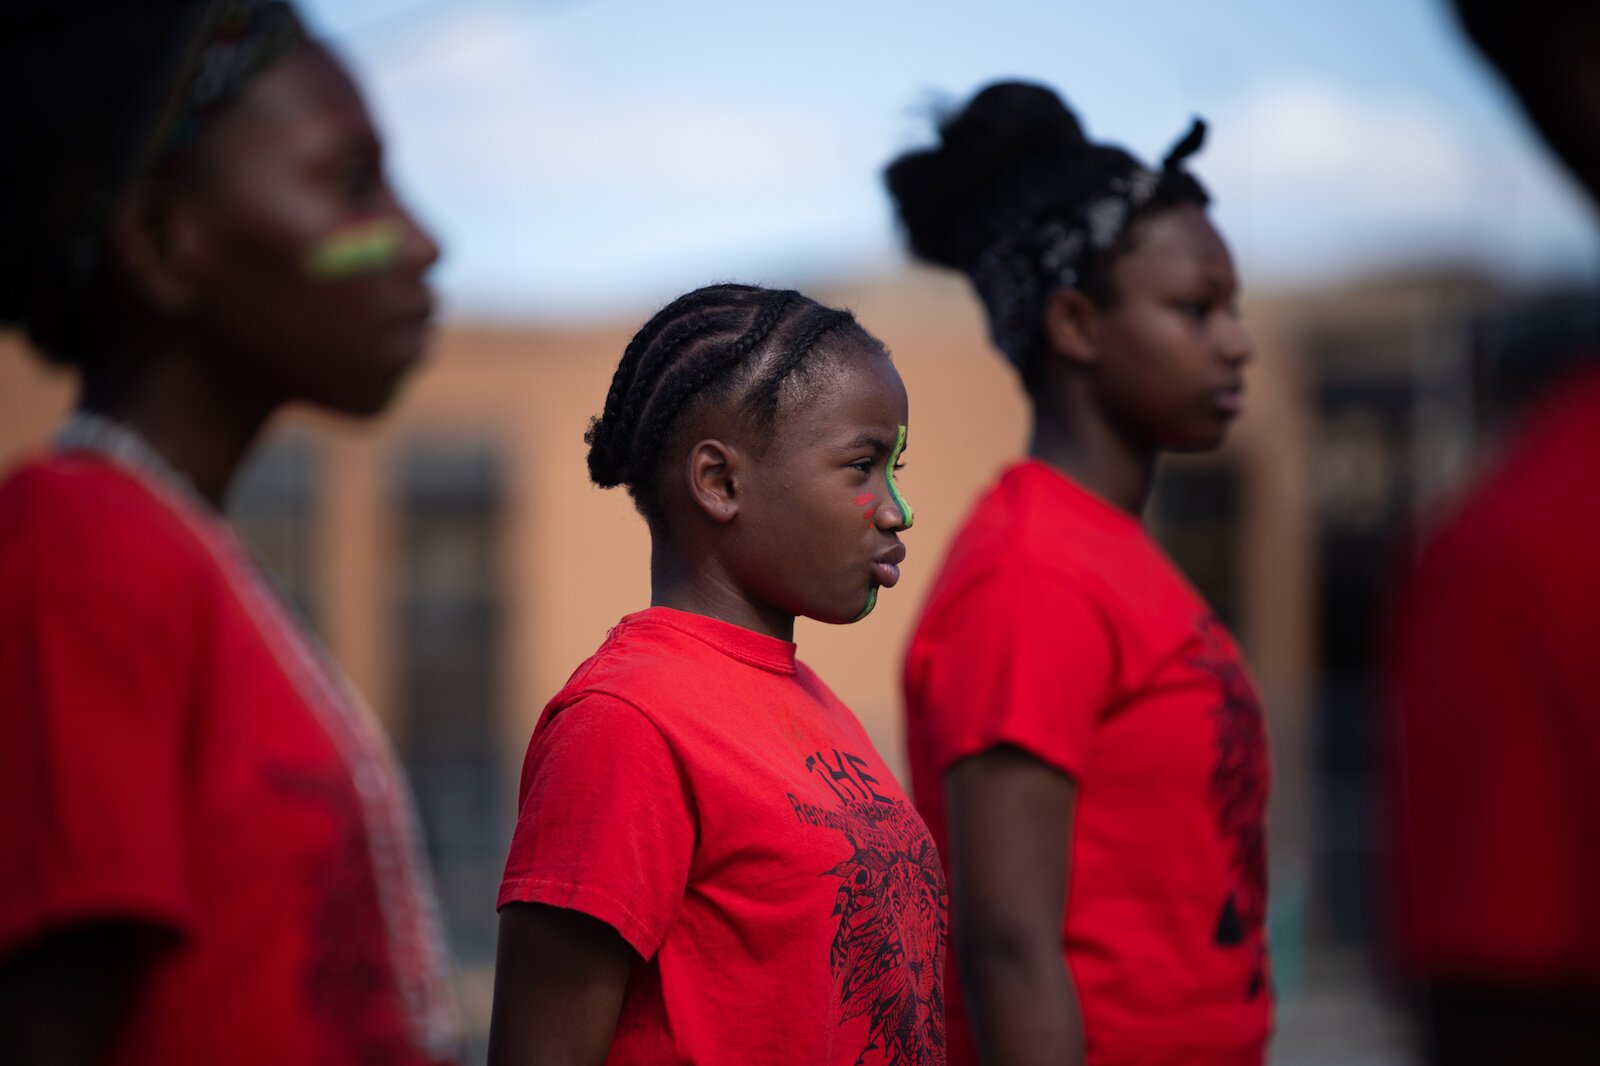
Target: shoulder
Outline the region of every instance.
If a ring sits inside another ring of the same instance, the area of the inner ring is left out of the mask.
[[[58,593],[75,589],[92,590],[101,601],[132,600],[158,605],[189,589],[207,570],[203,548],[182,520],[127,474],[93,457],[66,455],[33,461],[11,471],[0,484],[0,586],[9,600],[31,591]]]
[[[1138,521],[1085,490],[1063,474],[1036,460],[1014,464],[977,500],[957,535],[946,567],[986,580],[1010,574],[1030,575],[1063,583],[1095,586],[1097,576],[1109,567],[1126,567],[1149,551]]]
[[[638,703],[635,694],[652,692],[686,670],[704,651],[704,646],[666,626],[641,624],[628,617],[615,624],[597,649],[572,674],[554,702],[573,702],[592,694],[609,695],[627,704]]]

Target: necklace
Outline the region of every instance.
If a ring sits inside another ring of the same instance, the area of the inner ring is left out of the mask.
[[[102,416],[76,411],[58,431],[53,444],[58,452],[88,452],[99,455],[139,483],[182,521],[205,549],[261,637],[338,752],[354,786],[374,874],[394,976],[416,1044],[431,1057],[445,1059],[459,1052],[462,1031],[447,981],[447,958],[436,896],[422,850],[415,806],[392,750],[370,709],[346,680],[311,629],[300,618],[226,520],[201,497],[189,479],[176,470],[131,429]]]

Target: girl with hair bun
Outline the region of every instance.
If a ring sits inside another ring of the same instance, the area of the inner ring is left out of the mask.
[[[994,344],[1020,375],[1033,414],[1029,450],[979,500],[957,535],[913,634],[903,672],[913,793],[944,855],[952,889],[955,947],[948,985],[951,1063],[1259,1064],[1271,1023],[1271,987],[1264,933],[1267,758],[1260,707],[1232,638],[1146,533],[1140,518],[1161,452],[1215,449],[1240,410],[1249,343],[1236,315],[1237,283],[1229,252],[1205,213],[1207,194],[1182,165],[1204,140],[1199,121],[1154,171],[1118,148],[1089,141],[1072,113],[1048,87],[1014,82],[990,85],[939,125],[940,144],[896,159],[885,174],[913,253],[966,274],[983,304]]]
[[[942,981],[947,893],[929,833],[852,714],[795,655],[794,620],[800,615],[842,625],[867,616],[881,588],[896,584],[913,515],[894,478],[906,442],[907,394],[884,348],[846,312],[824,307],[795,292],[716,284],[682,296],[654,316],[628,344],[588,438],[590,476],[600,487],[626,486],[651,529],[651,607],[623,618],[544,710],[530,742],[521,780],[519,816],[500,894],[500,934],[490,1046],[490,1063],[803,1063],[809,1066],[938,1066],[945,1061]]]
[[[24,331],[42,357],[77,371],[80,402],[48,450],[0,479],[0,848],[0,1060],[10,1065],[361,1064],[416,1066],[457,1060],[461,1041],[432,891],[404,779],[379,728],[237,539],[220,508],[237,468],[273,413],[294,401],[357,416],[380,411],[422,355],[432,302],[425,278],[439,251],[387,184],[379,136],[345,67],[306,34],[290,4],[264,0],[22,0],[0,12],[0,216],[0,324]]]

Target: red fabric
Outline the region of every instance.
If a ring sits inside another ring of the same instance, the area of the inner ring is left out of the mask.
[[[0,845],[8,866],[0,882],[0,955],[56,930],[99,919],[124,919],[170,929],[179,939],[154,965],[110,1060],[118,1065],[417,1063],[392,977],[364,826],[347,768],[188,525],[126,474],[96,457],[64,456],[22,467],[0,484]]]
[[[531,740],[521,782],[520,812],[499,903],[536,902],[579,910],[613,926],[646,960],[634,971],[608,1062],[620,1063],[942,1064],[944,1059],[941,987],[946,906],[944,879],[928,832],[852,714],[794,654],[794,646],[714,619],[653,607],[624,619],[546,708]]]
[[[1413,977],[1499,981],[1580,982],[1600,990],[1600,657],[1600,371],[1563,381],[1555,396],[1532,410],[1510,448],[1426,543],[1394,618],[1390,680],[1390,804],[1395,881],[1393,932],[1401,963]]]
[[[979,502],[956,539],[913,635],[906,661],[907,730],[914,796],[941,848],[948,840],[942,775],[956,762],[999,745],[1015,745],[1074,778],[1078,788],[1062,939],[1064,956],[1078,988],[1090,1064],[1260,1063],[1272,1020],[1265,940],[1264,814],[1268,769],[1260,707],[1232,640],[1137,522],[1040,462],[1014,465]],[[951,1063],[976,1061],[954,965],[949,972]]]

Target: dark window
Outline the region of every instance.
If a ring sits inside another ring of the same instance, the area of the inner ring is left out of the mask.
[[[316,547],[312,519],[315,497],[316,465],[312,448],[304,438],[289,436],[277,438],[260,447],[239,473],[230,492],[227,509],[243,541],[250,547],[288,600],[305,619],[314,622],[317,611]]]
[[[500,464],[492,448],[479,444],[418,444],[403,453],[399,468],[399,545],[397,697],[402,716],[402,754],[413,783],[454,944],[464,963],[486,960],[494,955],[495,901],[510,825],[502,808],[495,740],[500,688],[502,598],[500,577],[502,496]]]
[[[1234,467],[1222,462],[1169,460],[1161,471],[1150,507],[1150,526],[1163,547],[1223,622],[1237,634],[1239,628],[1238,479]]]

